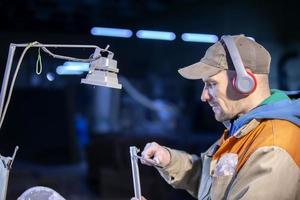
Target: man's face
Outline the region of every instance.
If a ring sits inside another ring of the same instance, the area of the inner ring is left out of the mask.
[[[202,92],[201,99],[203,102],[207,102],[211,106],[213,111],[215,115],[215,119],[220,122],[224,122],[233,118],[240,113],[241,109],[241,104],[238,100],[240,96],[234,89],[231,83],[231,81],[234,75],[234,72],[227,71],[223,70],[217,74],[208,78],[203,80],[205,84]]]

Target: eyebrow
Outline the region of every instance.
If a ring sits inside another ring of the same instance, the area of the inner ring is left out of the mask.
[[[211,78],[209,78],[205,80],[202,81],[205,83],[215,82],[217,81]]]

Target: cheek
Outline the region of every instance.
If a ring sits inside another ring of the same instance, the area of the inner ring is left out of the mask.
[[[215,91],[217,92],[215,94],[217,95],[214,100],[217,102],[220,108],[220,111],[227,113],[229,111],[233,109],[232,104],[231,106],[231,101],[227,98],[226,94],[219,91]]]
[[[208,91],[213,101],[217,102],[221,102],[225,100],[223,99],[226,99],[226,90],[225,90],[222,88],[218,86],[217,87],[213,87],[209,88],[209,90]]]
[[[223,112],[226,112],[230,109],[228,105],[228,101],[227,103],[226,100],[222,99],[219,99],[219,105]]]
[[[228,85],[227,92],[227,98],[230,100],[235,101],[245,97],[244,95],[240,93],[236,87],[235,88],[233,84],[231,81]]]

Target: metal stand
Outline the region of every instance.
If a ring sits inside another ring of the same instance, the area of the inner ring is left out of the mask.
[[[113,52],[108,51],[109,45],[104,49],[94,45],[81,45],[59,44],[42,44],[36,41],[35,42],[22,44],[18,44],[10,43],[7,61],[4,75],[1,88],[0,99],[0,129],[1,129],[12,94],[15,81],[17,77],[18,72],[23,59],[28,49],[34,47],[39,48],[51,56],[58,59],[69,60],[83,62],[89,62],[91,66],[87,77],[81,81],[83,83],[101,86],[116,88],[121,89],[122,86],[118,83],[117,74],[119,70],[117,68],[117,61],[113,60]],[[4,157],[0,155],[0,200],[5,200],[9,175],[10,170],[18,147],[16,147],[13,157]],[[96,49],[92,58],[85,59],[55,54],[46,48],[87,48]],[[23,47],[24,49],[20,57],[13,76],[10,82],[10,87],[7,95],[7,88],[9,84],[10,74],[12,67],[14,55],[17,47]],[[107,57],[104,58],[100,53],[108,53]]]
[[[133,178],[134,190],[135,198],[141,200],[141,192],[140,179],[139,172],[138,161],[137,154],[139,151],[139,149],[138,148],[134,146],[130,146],[130,154],[131,160],[132,174]]]

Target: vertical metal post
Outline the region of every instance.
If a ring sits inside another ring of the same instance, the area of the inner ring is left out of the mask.
[[[5,157],[4,159],[0,154],[1,158],[0,156],[0,198],[1,200],[5,200],[6,199],[7,187],[9,176],[9,170],[6,165],[5,161]]]
[[[139,150],[134,146],[130,146],[130,154],[131,160],[132,174],[133,178],[134,190],[135,198],[141,200],[141,192],[140,179],[139,172],[138,161],[137,154]]]
[[[3,110],[5,97],[8,84],[10,73],[12,65],[14,55],[16,47],[16,46],[12,44],[10,44],[9,49],[7,61],[5,71],[4,77],[3,78],[1,91],[0,96],[0,119],[2,118],[2,114]]]
[[[0,96],[0,121],[3,116],[2,112],[3,112],[4,103],[10,74],[11,69],[16,46],[12,44],[10,44],[9,49],[7,61],[5,71],[3,78]],[[9,176],[9,169],[10,171],[9,164],[10,160],[9,157],[4,157],[0,155],[0,198],[1,200],[5,200],[6,199],[7,187]]]

